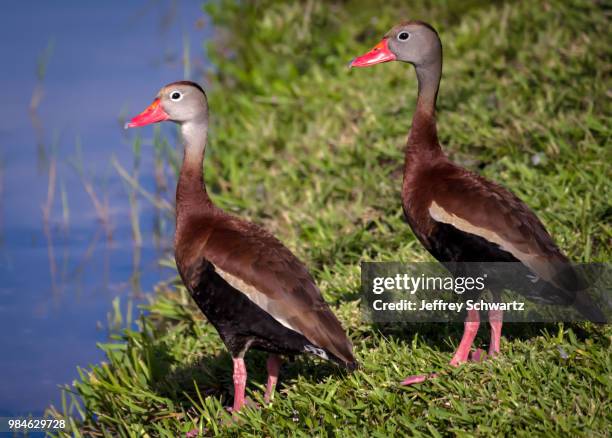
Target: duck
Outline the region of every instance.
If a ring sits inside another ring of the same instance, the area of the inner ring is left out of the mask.
[[[367,67],[386,62],[397,61],[413,64],[418,84],[418,93],[405,151],[401,196],[404,216],[417,239],[432,256],[444,265],[450,267],[470,263],[511,263],[524,269],[517,278],[526,279],[518,285],[517,292],[536,302],[572,305],[583,317],[595,322],[606,322],[605,316],[589,297],[584,280],[562,252],[535,213],[513,193],[500,185],[451,162],[442,149],[437,133],[436,104],[442,73],[442,44],[438,32],[428,23],[414,20],[401,22],[389,30],[373,49],[351,61],[349,67]],[[472,347],[480,325],[480,313],[474,309],[468,311],[465,319],[463,336],[450,362],[451,366],[457,366],[469,360]],[[487,313],[490,330],[489,357],[499,355],[503,322],[503,310],[492,309]],[[407,377],[402,383],[408,386],[438,376],[434,373]],[[478,359],[484,351],[477,349],[474,356]],[[492,290],[493,297],[499,297],[499,290]]]
[[[208,194],[204,179],[203,164],[208,132],[209,116],[207,96],[202,87],[195,82],[179,81],[164,86],[146,109],[127,123],[126,128],[134,128],[165,121],[173,122],[179,125],[184,148],[184,154],[176,191],[175,259],[180,277],[199,308],[217,331],[232,357],[234,394],[233,406],[227,409],[237,414],[245,405],[245,392],[247,373],[244,357],[249,350],[259,350],[269,353],[266,365],[268,375],[264,399],[267,404],[272,400],[282,362],[281,355],[310,354],[335,363],[349,370],[357,369],[358,364],[354,356],[352,344],[341,324],[323,298],[312,276],[304,264],[274,236],[258,225],[227,213],[215,205]]]

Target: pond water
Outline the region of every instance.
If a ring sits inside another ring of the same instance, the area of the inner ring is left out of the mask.
[[[152,128],[122,131],[119,115],[132,116],[145,109],[163,84],[188,77],[199,78],[205,66],[202,43],[211,32],[200,1],[56,2],[42,1],[30,2],[6,1],[0,19],[0,81],[3,87],[0,112],[0,415],[41,414],[48,405],[60,402],[59,386],[77,378],[76,368],[98,362],[103,358],[95,343],[108,340],[107,314],[112,313],[113,301],[118,296],[125,316],[126,303],[151,291],[154,284],[169,277],[174,271],[160,268],[159,258],[171,254],[173,227],[171,215],[161,212],[139,194],[130,202],[129,192],[134,192],[111,163],[111,156],[132,175],[134,167],[133,139],[141,134],[143,142],[138,178],[141,188],[171,200],[174,189],[173,171],[166,167],[162,175],[154,173]],[[136,217],[142,237],[140,246],[135,241],[132,219]],[[192,62],[188,68],[181,60],[187,51]],[[173,130],[164,131],[173,143]]]

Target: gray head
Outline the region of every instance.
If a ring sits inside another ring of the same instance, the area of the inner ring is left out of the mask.
[[[364,67],[384,62],[392,61],[396,60],[410,63],[418,67],[441,63],[442,53],[441,43],[438,35],[435,29],[429,24],[419,21],[407,21],[394,26],[384,37],[382,41],[369,52],[353,60],[350,65],[352,67]]]
[[[188,81],[179,81],[167,85],[161,89],[152,104],[140,114],[134,117],[130,122],[126,124],[126,128],[145,126],[146,125],[167,120],[182,124],[193,122],[198,123],[207,123],[208,113],[208,107],[206,95],[204,91],[198,84]]]

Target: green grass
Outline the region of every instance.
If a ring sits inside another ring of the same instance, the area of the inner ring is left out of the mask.
[[[316,359],[300,358],[282,368],[280,391],[271,406],[246,410],[232,423],[222,407],[232,400],[231,361],[214,329],[203,320],[180,283],[161,284],[137,331],[127,330],[113,342],[99,346],[107,353],[107,362],[85,369],[70,390],[84,401],[80,408],[69,394],[59,411],[73,418],[75,436],[177,436],[198,426],[206,435],[281,436],[392,436],[401,434],[433,436],[546,435],[608,436],[611,428],[612,359],[610,326],[515,325],[505,328],[501,358],[451,369],[446,365],[460,337],[462,325],[373,326],[363,321],[359,309],[359,261],[431,261],[402,219],[399,194],[404,145],[415,100],[416,82],[411,66],[394,63],[348,72],[347,61],[371,48],[399,17],[427,20],[440,30],[445,58],[438,117],[440,140],[452,159],[509,187],[534,209],[572,261],[611,261],[611,98],[609,25],[602,2],[587,0],[507,3],[426,1],[312,2],[217,2],[207,8],[219,28],[218,40],[208,44],[215,67],[208,84],[213,126],[204,177],[219,206],[266,226],[307,263],[326,297],[348,329],[363,369],[349,375]],[[247,357],[250,397],[261,402],[265,356],[253,351]],[[397,385],[407,375],[445,369],[444,377],[411,388]],[[476,342],[485,345],[489,337],[484,329]]]

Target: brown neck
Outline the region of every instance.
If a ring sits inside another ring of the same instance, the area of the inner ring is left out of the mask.
[[[181,134],[184,145],[184,156],[176,192],[177,226],[190,212],[197,211],[208,210],[213,208],[212,203],[207,193],[204,181],[203,170],[203,163],[205,150],[207,139],[207,124],[205,120],[198,122],[188,122],[181,125]]]
[[[423,66],[417,66],[416,71],[418,82],[418,95],[416,107],[408,140],[408,146],[406,150],[406,158],[405,169],[407,170],[409,164],[428,162],[437,157],[443,154],[438,141],[435,116],[435,109],[442,68],[441,59]]]

